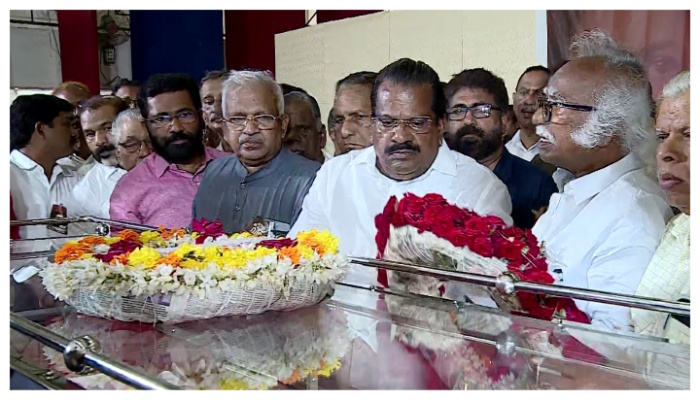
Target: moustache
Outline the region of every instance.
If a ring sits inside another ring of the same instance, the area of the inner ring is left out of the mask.
[[[556,144],[556,140],[554,136],[548,130],[545,126],[538,125],[536,128],[536,133],[537,135],[553,144]]]
[[[263,138],[258,136],[252,136],[252,137],[241,135],[238,139],[239,144],[252,143],[262,144],[263,142]]]
[[[521,113],[522,112],[533,113],[533,114],[537,111],[538,107],[536,106],[524,106],[520,108]]]
[[[390,146],[385,149],[385,154],[389,155],[399,151],[412,151],[418,153],[420,152],[420,147],[410,142],[407,142],[403,143],[397,143]]]
[[[173,132],[169,137],[164,140],[163,141],[164,146],[168,146],[174,142],[178,140],[192,141],[193,139],[194,138],[183,131],[179,131],[181,132]]]
[[[473,135],[482,138],[486,137],[486,132],[478,127],[473,125],[465,125],[456,132],[455,136],[460,139],[468,135]]]
[[[105,144],[105,145],[97,147],[95,153],[101,158],[105,158],[110,156],[116,150],[116,146],[112,144]]]

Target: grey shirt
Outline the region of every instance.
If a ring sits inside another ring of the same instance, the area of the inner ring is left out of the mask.
[[[208,165],[193,202],[193,219],[205,218],[209,221],[220,221],[227,233],[241,232],[247,228],[257,216],[283,222],[292,225],[300,214],[303,200],[312,184],[321,164],[298,155],[283,147],[275,158],[256,172],[250,174],[236,156],[221,158],[213,161]]]

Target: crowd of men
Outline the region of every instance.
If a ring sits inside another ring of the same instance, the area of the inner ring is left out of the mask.
[[[571,59],[553,72],[539,65],[525,69],[510,97],[503,79],[484,68],[466,69],[445,82],[424,62],[401,58],[377,72],[354,72],[337,82],[332,110],[324,121],[316,99],[301,88],[276,82],[267,71],[212,71],[198,84],[191,76],[174,73],[153,75],[145,82],[120,81],[112,96],[92,96],[82,83],[66,82],[49,95],[19,96],[11,105],[11,191],[13,214],[19,219],[90,215],[153,226],[186,227],[195,219],[219,220],[229,233],[244,230],[258,215],[290,226],[289,237],[308,229],[327,229],[339,237],[343,254],[368,257],[376,256],[374,217],[380,213],[391,195],[439,193],[451,202],[481,214],[499,216],[508,224],[531,230],[545,246],[550,270],[561,284],[625,294],[637,294],[676,301],[689,301],[689,71],[683,72],[668,84],[660,98],[653,100],[645,70],[638,57],[618,45],[605,32],[595,31],[577,36],[571,46]],[[688,342],[689,324],[660,313],[631,311],[624,307],[576,301],[597,327],[618,330],[633,330]],[[348,281],[376,284],[376,271],[352,269]],[[46,227],[22,227],[19,237],[46,237]],[[328,136],[333,142],[337,154],[327,158],[323,152]]]

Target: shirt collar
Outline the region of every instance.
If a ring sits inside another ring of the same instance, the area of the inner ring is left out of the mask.
[[[170,166],[175,164],[169,163],[162,157],[155,152],[148,156],[152,158],[153,171],[160,179],[170,167]],[[209,147],[205,147],[205,161],[203,165],[195,174],[199,173],[208,163],[214,159],[212,155],[213,149],[212,151]]]
[[[453,152],[449,148],[444,140],[443,140],[438,150],[438,154],[430,167],[421,177],[427,175],[432,170],[451,176],[456,176],[457,167],[456,164],[457,162]],[[376,155],[374,147],[371,146],[365,149],[359,150],[360,154],[359,153],[351,163],[352,164],[367,164],[369,168],[380,174],[376,167]]]
[[[640,160],[632,154],[631,153],[614,163],[604,168],[584,176],[580,178],[574,179],[564,186],[564,192],[570,191],[573,192],[576,203],[578,204],[596,195],[611,185],[628,172],[642,168],[643,166]]]
[[[535,142],[531,147],[527,148],[523,143],[521,139],[521,130],[519,129],[514,135],[512,139],[511,140],[515,142],[515,144],[526,151],[530,151],[534,149],[538,148],[539,141]]]
[[[676,239],[689,238],[690,228],[690,217],[687,215],[682,213],[672,218],[669,222],[667,228],[668,232],[676,238]]]
[[[21,169],[25,170],[30,171],[36,168],[41,168],[41,166],[22,152],[18,150],[13,150],[10,155],[11,162]],[[72,171],[64,168],[58,164],[55,164],[52,172],[52,176],[51,181],[53,181],[58,175],[62,174],[66,176],[72,176]]]

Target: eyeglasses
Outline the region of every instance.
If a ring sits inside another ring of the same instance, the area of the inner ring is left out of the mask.
[[[405,125],[412,131],[417,134],[422,134],[427,133],[433,124],[434,120],[429,117],[419,117],[407,119],[398,119],[385,116],[371,118],[373,119],[380,133],[387,133],[395,131],[401,124]]]
[[[501,108],[487,103],[482,103],[478,104],[475,104],[470,107],[466,106],[459,106],[451,108],[447,112],[448,119],[451,121],[461,121],[466,117],[467,113],[471,111],[473,118],[477,119],[481,119],[490,117],[491,111],[496,110],[501,111]]]
[[[372,117],[364,115],[356,114],[351,114],[346,118],[342,116],[338,116],[333,119],[332,122],[331,128],[336,130],[340,128],[344,123],[351,123],[363,127],[369,127],[372,121]]]
[[[135,141],[124,143],[119,143],[118,146],[124,149],[125,149],[126,152],[131,153],[136,153],[141,151],[144,147],[148,149],[151,146],[149,141],[147,140],[143,140],[139,141]]]
[[[557,101],[552,101],[545,98],[540,98],[538,101],[539,108],[543,109],[543,118],[545,123],[551,122],[552,108],[556,107],[569,109],[582,112],[590,112],[598,110],[591,106],[574,104]]]
[[[257,115],[253,116],[246,116],[248,117],[238,116],[234,117],[224,120],[228,128],[234,131],[243,131],[246,127],[249,122],[253,121],[260,130],[268,130],[274,128],[276,120],[280,119],[282,117],[276,117],[272,115]]]
[[[164,114],[159,115],[155,117],[145,120],[156,128],[163,128],[168,127],[172,125],[175,119],[179,120],[182,124],[190,124],[196,122],[198,117],[197,113],[193,111],[189,110],[183,110],[174,115]]]

